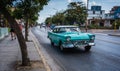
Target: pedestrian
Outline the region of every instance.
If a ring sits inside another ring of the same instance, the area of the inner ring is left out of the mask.
[[[23,24],[19,24],[20,31],[22,32],[22,27],[23,29],[22,25]]]
[[[12,27],[10,29],[11,39],[13,39],[11,40],[16,39],[15,29]]]

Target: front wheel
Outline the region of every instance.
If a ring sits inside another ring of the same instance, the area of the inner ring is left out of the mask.
[[[52,46],[54,46],[54,42],[51,41],[53,40],[50,41]]]
[[[85,46],[85,51],[90,51],[91,47],[92,46]]]
[[[62,45],[62,44],[61,42],[59,47],[61,51],[65,51],[65,49]]]

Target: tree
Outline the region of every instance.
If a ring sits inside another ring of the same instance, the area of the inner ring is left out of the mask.
[[[114,28],[117,27],[115,28],[120,29],[119,26],[120,28],[120,19],[115,19],[114,23],[112,24]]]
[[[17,36],[21,51],[22,59],[22,64],[23,66],[27,66],[30,65],[30,61],[28,56],[27,47],[25,41],[25,40],[21,31],[20,32],[20,28],[18,24],[15,19],[16,16],[14,16],[12,15],[8,9],[10,7],[18,8],[16,7],[20,8],[16,5],[21,5],[24,7],[21,7],[26,10],[23,11],[27,10],[30,10],[29,11],[33,9],[33,8],[32,7],[31,9],[32,5],[27,3],[30,2],[28,1],[30,0],[19,0],[20,1],[16,0],[0,0],[0,11],[4,16],[6,18],[10,25],[11,26],[15,28],[15,32]],[[43,10],[38,8],[42,8],[43,8],[43,6],[49,1],[47,0],[31,0],[29,1],[31,2],[34,1],[32,2],[36,4],[40,4],[40,6],[38,7],[36,6],[34,9],[38,9],[35,14],[34,12],[33,15],[34,15],[38,13],[38,10]],[[26,14],[27,18],[28,18],[29,14],[31,14],[32,13],[29,13],[28,15],[28,11],[26,12],[23,12],[21,9],[22,8],[19,9],[16,10],[20,11],[19,13],[18,11],[19,15],[17,15],[19,18],[21,16],[22,18],[22,15],[25,16],[24,14]],[[26,3],[29,4],[27,5],[25,4],[25,5],[23,4]],[[26,8],[26,5],[27,7],[29,5],[29,9],[28,7]],[[25,1],[26,1],[28,2],[24,2]],[[31,17],[33,16],[30,15]],[[22,13],[20,13],[21,11]],[[30,17],[29,18],[31,19]]]
[[[18,8],[14,11],[16,12],[15,15],[21,14],[21,17],[18,17],[19,19],[22,18],[26,21],[25,26],[25,40],[28,41],[28,30],[30,22],[35,22],[38,18],[39,14],[38,16],[38,12],[40,12],[43,8],[44,4],[45,6],[49,0],[20,0],[19,3],[15,3],[15,7]],[[18,10],[18,11],[17,12],[17,10]]]
[[[51,23],[52,23],[52,19],[53,18],[49,17],[48,18],[47,17],[45,21],[46,25],[47,25]]]
[[[65,14],[61,12],[57,12],[52,18],[52,22],[58,24],[58,23],[62,25],[63,24],[65,19],[64,15]]]
[[[69,22],[70,23],[74,23],[75,22],[81,25],[82,24],[85,22],[87,15],[86,10],[87,10],[85,6],[82,2],[71,2],[68,6],[68,8],[65,12],[66,18]]]
[[[86,11],[87,10],[85,6],[82,2],[72,2],[68,5],[68,9],[65,10],[65,11],[62,11],[62,12],[57,12],[53,17],[51,17],[52,19],[49,19],[50,20],[52,21],[52,23],[57,24],[57,23],[60,23],[60,24],[67,24],[67,25],[70,24],[70,25],[73,25],[75,23],[79,24],[79,27],[82,24],[85,23],[85,20],[86,20],[87,14]],[[48,19],[48,18],[47,19]]]

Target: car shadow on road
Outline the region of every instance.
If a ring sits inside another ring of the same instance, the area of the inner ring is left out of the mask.
[[[67,49],[62,53],[67,54],[84,54],[92,52],[90,51],[86,52],[84,49],[80,48],[70,48],[72,49]]]
[[[67,54],[67,55],[76,54],[81,54],[79,55],[84,54],[88,54],[86,55],[91,54],[92,50],[91,50],[87,52],[83,49],[85,48],[80,47],[82,48],[67,48],[63,51],[62,52],[58,46],[53,46],[48,43],[43,43],[44,46],[47,51],[54,54],[61,54],[59,55],[64,54],[62,55]]]
[[[63,51],[61,51],[59,47],[55,46],[54,47],[52,46],[54,50],[60,53],[65,54],[88,54],[92,52],[90,51],[86,52],[84,49],[80,48],[68,48]]]

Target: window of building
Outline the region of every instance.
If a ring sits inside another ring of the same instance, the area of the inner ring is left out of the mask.
[[[102,14],[102,11],[100,11],[100,14]]]
[[[93,11],[93,14],[95,14],[95,11]]]

